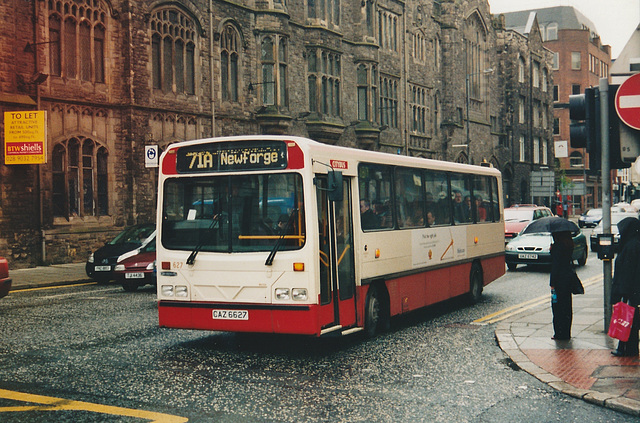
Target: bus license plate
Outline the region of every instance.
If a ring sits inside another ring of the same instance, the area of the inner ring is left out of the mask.
[[[248,310],[221,310],[216,309],[212,310],[212,319],[227,320],[249,320]]]
[[[518,258],[523,259],[530,259],[534,260],[538,258],[537,254],[520,254],[519,253]]]
[[[109,265],[105,266],[95,266],[94,269],[96,271],[109,271],[111,270],[111,266],[107,266]]]
[[[125,273],[125,278],[128,279],[139,279],[144,278],[144,273],[140,272],[135,272],[131,273]]]

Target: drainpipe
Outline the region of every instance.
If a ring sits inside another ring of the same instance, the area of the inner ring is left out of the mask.
[[[210,49],[209,53],[210,69],[210,103],[211,111],[212,137],[216,137],[215,106],[215,100],[214,93],[215,95],[214,84],[214,75],[215,77],[213,60],[214,54],[214,40],[213,33],[214,35],[213,12],[213,0],[209,0],[209,29]]]
[[[46,261],[46,244],[44,226],[43,194],[42,185],[42,166],[39,164],[35,164],[36,168],[39,213],[39,228],[41,239],[41,265]],[[34,28],[34,35],[33,35],[35,67],[34,74],[38,74],[39,70],[38,53],[39,49],[37,44],[38,40],[38,26],[39,22],[38,15],[38,2],[34,0],[33,5],[34,20],[33,18]],[[36,110],[41,111],[41,104],[40,87],[38,83],[35,83],[36,99]],[[45,141],[45,149],[46,147],[46,139]],[[45,126],[47,123],[45,120]]]

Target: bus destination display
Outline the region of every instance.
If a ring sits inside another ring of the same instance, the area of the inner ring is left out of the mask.
[[[177,153],[177,171],[181,173],[193,173],[217,171],[236,171],[270,169],[283,169],[287,167],[287,148],[285,142],[264,142],[238,143],[214,143],[180,148]]]

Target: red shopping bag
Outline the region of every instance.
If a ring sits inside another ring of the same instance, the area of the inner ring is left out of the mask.
[[[628,341],[630,333],[635,310],[635,307],[629,305],[623,302],[619,302],[613,305],[613,309],[612,316],[608,332],[609,336],[624,342]]]

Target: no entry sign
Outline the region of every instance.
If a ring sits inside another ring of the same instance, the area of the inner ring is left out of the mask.
[[[618,115],[623,122],[630,127],[637,130],[640,130],[640,74],[635,74],[622,83],[618,89],[615,100],[615,105]]]

